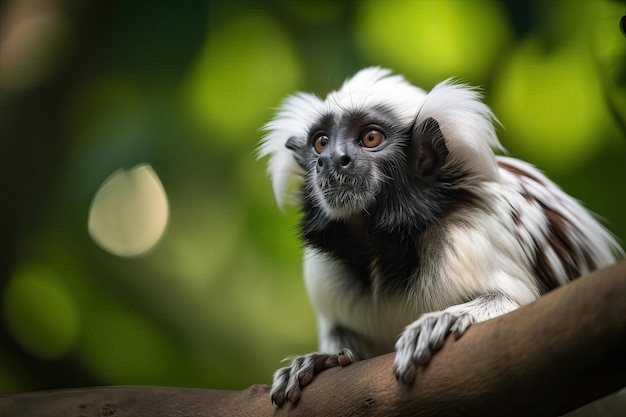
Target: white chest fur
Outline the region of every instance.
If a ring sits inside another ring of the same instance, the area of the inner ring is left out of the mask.
[[[380,354],[393,351],[394,344],[405,326],[421,315],[415,305],[409,305],[389,296],[376,294],[370,290],[362,289],[342,263],[323,253],[308,247],[305,253],[304,272],[305,282],[311,302],[317,314],[320,337],[320,350],[325,351],[335,351],[335,346],[326,346],[326,336],[333,326],[339,325],[351,329],[366,338],[372,343],[376,351],[371,354]]]
[[[310,247],[305,250],[304,273],[306,286],[318,319],[320,350],[328,353],[344,347],[334,345],[329,335],[336,326],[346,328],[364,338],[372,345],[371,354],[389,353],[404,328],[425,313],[442,310],[448,307],[465,302],[474,294],[494,292],[506,294],[519,305],[527,304],[538,296],[532,278],[520,267],[522,251],[517,245],[506,244],[515,241],[492,215],[473,213],[459,213],[449,217],[440,227],[435,227],[424,233],[424,244],[416,246],[416,256],[420,261],[420,267],[414,275],[395,278],[407,283],[407,290],[402,294],[383,291],[376,287],[385,279],[378,279],[375,259],[369,282],[363,283],[340,261],[325,253]]]

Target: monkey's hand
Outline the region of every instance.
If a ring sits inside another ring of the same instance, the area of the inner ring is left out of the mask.
[[[295,357],[289,366],[278,369],[274,374],[273,381],[270,393],[272,402],[280,407],[286,402],[296,404],[300,397],[302,392],[302,388],[310,383],[317,374],[327,369],[338,366],[346,366],[356,361],[355,355],[348,349],[343,349],[337,354],[333,355],[329,354],[313,353]]]
[[[409,385],[414,381],[417,368],[427,364],[435,352],[441,349],[447,338],[451,333],[457,339],[462,336],[472,323],[476,321],[474,317],[468,313],[457,314],[445,311],[425,314],[407,327],[395,345],[396,355],[393,368],[396,379],[403,384]]]
[[[397,380],[404,384],[410,384],[414,381],[417,368],[428,363],[434,353],[442,347],[449,335],[453,335],[457,339],[461,337],[473,323],[480,322],[496,317],[519,308],[521,304],[514,299],[500,292],[493,292],[484,294],[467,303],[451,306],[442,311],[425,314],[407,327],[395,345],[396,355],[393,369]]]

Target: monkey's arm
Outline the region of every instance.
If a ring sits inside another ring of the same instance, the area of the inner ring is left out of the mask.
[[[99,414],[105,411],[128,415],[157,415],[171,417],[182,414],[198,417],[221,415],[269,416],[354,415],[386,416],[408,414],[419,416],[471,415],[494,416],[560,415],[626,386],[626,356],[622,353],[626,342],[626,260],[615,265],[598,270],[548,294],[536,302],[493,320],[474,325],[460,341],[449,340],[426,368],[419,371],[418,379],[408,390],[400,389],[390,370],[394,355],[390,354],[359,362],[348,367],[332,369],[316,378],[297,407],[275,408],[268,400],[269,386],[256,385],[242,391],[227,391],[148,387],[108,387],[32,392],[0,396],[0,416],[49,417]]]

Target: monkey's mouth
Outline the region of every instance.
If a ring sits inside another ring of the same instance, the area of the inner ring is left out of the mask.
[[[318,176],[314,182],[314,189],[310,190],[314,198],[330,217],[338,219],[346,218],[359,213],[366,211],[368,206],[375,200],[375,189],[365,175],[331,175],[329,176]]]

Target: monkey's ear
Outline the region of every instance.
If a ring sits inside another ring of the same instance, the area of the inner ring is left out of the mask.
[[[296,136],[292,136],[286,141],[285,146],[286,148],[295,152],[299,151],[304,147],[305,143],[300,137]]]
[[[431,117],[426,119],[414,129],[413,136],[416,152],[414,156],[417,164],[417,171],[419,175],[426,176],[433,176],[437,174],[447,158],[448,152],[443,134],[438,123],[434,118]]]

